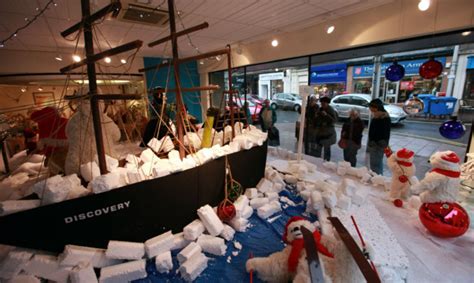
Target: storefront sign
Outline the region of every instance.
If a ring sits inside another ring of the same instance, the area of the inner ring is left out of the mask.
[[[347,64],[330,64],[332,65],[311,66],[311,71],[310,82],[311,84],[334,83],[346,83],[347,77]]]
[[[470,56],[469,58],[468,56],[467,67],[466,69],[474,69],[474,56]]]
[[[282,80],[284,77],[284,73],[282,72],[278,72],[276,73],[272,73],[260,74],[259,76],[259,80]]]
[[[398,61],[399,64],[405,67],[405,76],[418,75],[419,71],[419,67],[428,60],[427,58],[425,59],[414,60],[404,61]],[[372,77],[374,69],[374,65],[371,64],[369,65],[353,66],[353,78]],[[381,74],[384,74],[386,69],[393,63],[391,62],[387,62],[382,64],[381,69]],[[446,57],[437,57],[435,59],[441,62],[445,67],[446,61]]]

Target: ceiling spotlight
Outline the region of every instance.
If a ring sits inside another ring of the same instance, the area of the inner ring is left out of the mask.
[[[23,19],[26,21],[30,20],[26,17]]]
[[[27,91],[26,87],[23,87],[19,90],[24,93],[25,92]]]
[[[3,48],[4,46],[3,42],[1,43],[0,44],[0,48]]]
[[[81,61],[81,57],[78,55],[72,55],[72,58],[74,62],[80,62]]]
[[[202,61],[201,59],[199,62],[200,65],[203,65],[204,63],[203,59]]]
[[[17,37],[17,33],[14,33],[13,36],[16,37]]]
[[[112,61],[110,57],[105,57],[104,60],[107,64],[111,63],[111,61]]]
[[[273,47],[277,47],[279,44],[278,40],[277,39],[273,39],[271,43],[271,44]]]
[[[127,63],[126,59],[122,59],[119,61],[123,64],[126,64]]]
[[[275,68],[275,71],[278,72],[280,70],[277,68]]]
[[[420,0],[420,1],[418,5],[418,9],[421,11],[425,11],[429,9],[431,3],[430,2],[432,1],[428,0]]]
[[[471,33],[471,31],[464,31],[463,33],[462,31],[462,36],[469,36]]]
[[[332,25],[328,27],[327,30],[327,34],[332,34],[330,33],[334,32],[335,28],[336,27]]]
[[[53,2],[53,5],[56,7],[59,5],[55,2]]]
[[[220,61],[221,60],[221,56],[219,55],[215,57],[217,61]]]
[[[43,91],[43,89],[40,85],[40,87],[38,87],[38,91]]]
[[[62,61],[63,60],[61,55],[57,55],[55,58],[55,60],[60,61]]]

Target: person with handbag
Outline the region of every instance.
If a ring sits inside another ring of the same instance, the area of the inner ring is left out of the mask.
[[[380,99],[373,99],[369,104],[369,110],[371,111],[372,117],[370,124],[368,136],[368,149],[370,160],[370,169],[379,175],[383,175],[383,161],[384,151],[389,144],[391,121],[390,117],[388,113],[385,109],[383,103]]]
[[[339,146],[343,149],[344,160],[351,163],[351,167],[356,167],[357,160],[356,156],[358,151],[361,147],[361,142],[364,128],[364,124],[360,117],[360,113],[358,109],[352,108],[350,112],[350,116],[348,120],[343,124],[341,132],[341,138],[339,142]]]
[[[314,119],[316,145],[315,152],[315,157],[321,157],[321,153],[324,147],[324,155],[323,159],[330,162],[331,154],[331,145],[335,144],[337,136],[334,125],[336,121],[336,114],[333,108],[329,105],[330,101],[330,97],[321,97],[320,100],[321,106],[317,112],[315,120]]]

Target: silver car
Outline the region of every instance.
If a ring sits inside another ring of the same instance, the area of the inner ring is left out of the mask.
[[[370,111],[368,106],[372,98],[369,94],[344,94],[336,96],[332,99],[330,104],[334,109],[337,113],[339,118],[349,118],[349,113],[352,108],[356,108],[360,111],[360,115],[362,120],[369,120],[369,115]],[[388,113],[390,117],[392,124],[396,124],[406,119],[407,115],[402,108],[397,106],[388,104],[384,104],[384,107]]]
[[[288,93],[276,93],[278,94],[274,94],[270,104],[273,109],[281,108],[284,109],[291,109],[297,111],[301,109],[302,102],[301,98],[298,94]]]

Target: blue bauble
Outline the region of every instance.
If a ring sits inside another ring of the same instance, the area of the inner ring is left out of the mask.
[[[401,65],[396,62],[392,62],[394,63],[388,67],[385,72],[385,75],[386,79],[391,80],[389,81],[395,82],[400,80],[404,77],[405,73],[405,68]]]
[[[458,119],[454,119],[443,122],[439,129],[440,134],[444,137],[450,139],[458,139],[462,137],[465,133],[466,129],[462,122],[457,120]]]

